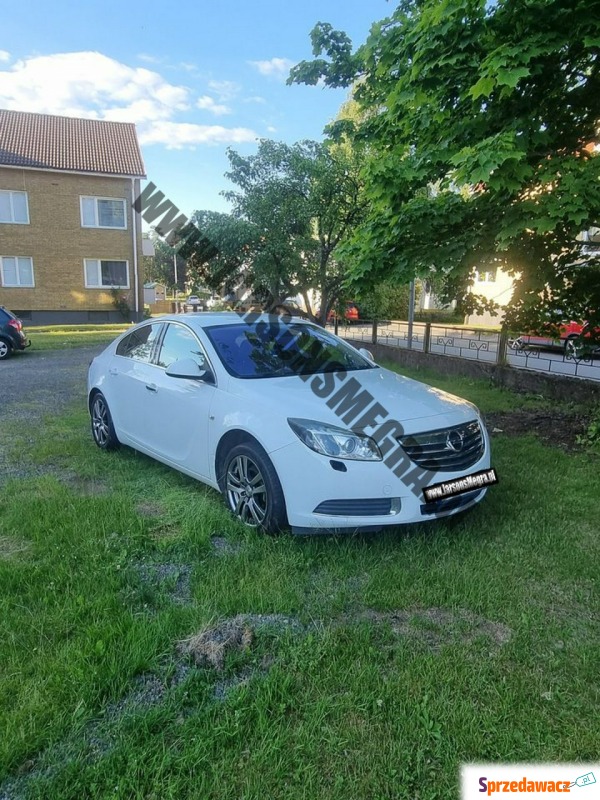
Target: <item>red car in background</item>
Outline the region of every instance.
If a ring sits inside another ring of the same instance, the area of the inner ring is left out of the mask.
[[[586,337],[590,337],[590,332],[586,330],[587,326],[586,322],[569,321],[560,325],[560,338],[558,339],[552,336],[537,334],[523,334],[509,344],[514,349],[523,350],[529,347],[548,348],[552,348],[561,347],[564,351],[566,358],[579,358],[582,354]],[[596,333],[600,333],[597,329]]]
[[[360,321],[360,316],[358,306],[352,302],[348,302],[345,308],[343,316],[344,320],[349,324]],[[336,310],[331,309],[327,318],[327,322],[334,322],[337,315]]]

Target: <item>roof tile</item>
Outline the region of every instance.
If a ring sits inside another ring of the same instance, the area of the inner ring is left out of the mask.
[[[26,167],[140,177],[145,177],[145,170],[134,124],[5,110],[0,109],[0,166]]]

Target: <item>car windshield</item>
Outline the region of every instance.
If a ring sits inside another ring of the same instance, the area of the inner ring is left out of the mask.
[[[220,359],[229,373],[238,378],[270,378],[301,374],[313,374],[342,369],[348,371],[378,368],[373,363],[361,355],[356,350],[317,326],[295,323],[286,323],[277,318],[273,320],[260,320],[248,324],[211,326],[205,329]]]

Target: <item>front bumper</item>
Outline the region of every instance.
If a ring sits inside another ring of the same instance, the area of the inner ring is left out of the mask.
[[[434,502],[427,502],[420,487],[409,486],[382,461],[372,462],[331,459],[314,452],[298,440],[269,454],[280,479],[286,502],[288,521],[294,533],[350,532],[357,530],[374,530],[450,516],[466,510],[482,500],[488,489],[483,488]],[[490,467],[490,455],[489,438],[484,428],[483,432],[485,445],[482,457],[470,467],[459,472],[435,472],[428,485],[456,479]],[[333,510],[339,513],[326,513]]]

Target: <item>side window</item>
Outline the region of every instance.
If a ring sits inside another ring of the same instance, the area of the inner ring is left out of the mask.
[[[162,323],[148,325],[138,328],[122,339],[117,347],[116,354],[120,356],[131,358],[138,361],[149,362],[153,348],[160,330]]]
[[[176,361],[189,358],[194,359],[200,367],[204,367],[205,361],[205,356],[200,344],[194,335],[186,328],[177,324],[169,324],[161,346],[157,365],[166,368]]]

